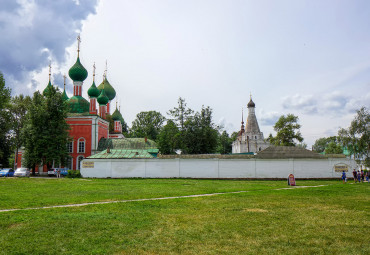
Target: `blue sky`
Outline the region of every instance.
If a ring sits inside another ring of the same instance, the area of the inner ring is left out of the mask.
[[[8,86],[12,87],[14,94],[23,93],[30,94],[37,89],[41,90],[48,84],[47,66],[50,59],[53,66],[53,84],[63,87],[62,75],[74,64],[76,57],[76,36],[81,33],[81,61],[90,73],[84,84],[84,95],[92,82],[92,64],[96,62],[98,84],[108,60],[108,80],[115,87],[122,114],[129,126],[139,111],[156,110],[165,115],[168,110],[176,106],[178,97],[184,97],[192,109],[199,110],[202,105],[210,106],[214,111],[215,122],[224,125],[228,132],[237,131],[240,127],[242,106],[246,115],[250,92],[256,105],[256,113],[261,128],[266,138],[280,115],[291,113],[299,116],[302,133],[309,147],[318,138],[337,134],[339,127],[348,127],[357,109],[370,105],[370,1],[315,1],[265,1],[207,0],[195,1],[160,0],[90,1],[86,0],[42,1],[0,1],[0,33],[6,35],[0,42],[0,70],[4,73]],[[72,82],[68,80],[67,91],[72,94]]]

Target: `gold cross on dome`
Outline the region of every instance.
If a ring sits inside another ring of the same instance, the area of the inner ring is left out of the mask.
[[[79,33],[77,37],[78,45],[78,51],[77,49],[78,53],[78,57],[79,55],[80,50],[80,46],[81,40],[80,35]]]

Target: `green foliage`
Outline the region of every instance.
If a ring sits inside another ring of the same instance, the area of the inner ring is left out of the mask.
[[[232,151],[232,142],[234,141],[232,137],[229,137],[228,133],[225,131],[224,131],[220,134],[219,135],[218,140],[217,153],[226,154],[233,152]]]
[[[343,128],[338,131],[338,138],[342,145],[346,147],[352,155],[354,155],[356,159],[364,159],[367,163],[366,159],[370,157],[370,113],[366,107],[362,107],[357,113],[348,130]]]
[[[142,138],[146,137],[149,139],[156,140],[163,126],[165,119],[160,112],[154,111],[150,111],[146,112],[141,112],[137,115],[135,120],[133,121],[131,131],[133,136],[135,137]]]
[[[65,159],[68,157],[67,144],[70,139],[68,133],[69,127],[66,122],[67,112],[67,106],[62,97],[62,93],[51,86],[48,95],[45,97],[38,92],[34,93],[30,107],[28,112],[24,130],[25,146],[25,158],[27,166],[34,169],[36,165],[40,164],[42,162],[47,164],[50,169],[51,161],[58,165],[60,163],[64,164]]]
[[[179,142],[180,133],[178,128],[175,123],[171,120],[168,120],[166,125],[165,125],[161,131],[158,136],[157,143],[159,147],[159,149],[162,154],[175,154],[176,149],[180,148],[179,147]]]
[[[217,148],[218,142],[218,129],[213,122],[212,115],[212,110],[209,106],[207,107],[202,106],[201,113],[197,112],[194,116],[185,121],[184,126],[184,130],[181,135],[182,141],[182,149],[185,153],[190,154],[202,154],[215,153]]]
[[[68,174],[65,176],[68,178],[82,178],[82,176],[80,172],[80,170],[68,170]]]
[[[0,71],[0,164],[4,167],[9,167],[9,158],[11,154],[12,150],[12,142],[11,137],[9,133],[11,129],[11,114],[10,107],[11,93],[11,89],[6,87],[4,78],[2,73]]]
[[[336,136],[332,136],[327,138],[326,137],[320,138],[316,140],[314,145],[313,146],[313,150],[317,152],[318,153],[324,152],[326,147],[327,147],[330,142],[338,143],[338,140]]]
[[[342,146],[332,141],[327,145],[327,147],[325,149],[325,154],[342,154],[343,152]]]
[[[184,129],[184,123],[189,119],[193,117],[193,115],[194,111],[192,109],[188,108],[184,98],[179,97],[178,102],[178,106],[177,108],[175,107],[167,113],[168,115],[172,116],[173,121],[175,121],[182,132]]]
[[[268,137],[268,141],[272,144],[278,146],[296,146],[296,141],[300,142],[301,143],[303,142],[303,138],[299,130],[301,126],[298,122],[299,118],[298,117],[293,115],[294,114],[290,114],[286,115],[282,115],[279,119],[274,126],[274,129],[277,133],[275,137],[272,137],[272,135]]]
[[[26,120],[26,115],[28,111],[31,104],[32,100],[29,96],[25,96],[21,95],[13,97],[10,105],[11,115],[12,131],[14,143],[16,150],[16,155],[18,154],[18,150],[24,143],[24,138],[22,134],[22,130],[25,124]],[[15,163],[18,163],[16,162],[12,161]]]

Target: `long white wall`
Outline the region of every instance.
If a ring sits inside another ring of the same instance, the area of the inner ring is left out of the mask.
[[[334,167],[337,164],[345,164],[349,166],[349,171],[346,176],[351,176],[351,170],[356,167],[355,161],[345,158],[311,159],[216,159],[181,159],[177,158],[175,159],[84,159],[82,162],[81,173],[84,177],[103,178],[131,178],[135,177],[142,178],[287,178],[290,173],[294,174],[296,178],[340,178],[341,172],[335,172]]]

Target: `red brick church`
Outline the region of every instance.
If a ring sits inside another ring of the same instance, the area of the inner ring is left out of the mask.
[[[83,82],[87,78],[88,73],[84,66],[81,64],[79,56],[80,49],[79,45],[80,41],[78,41],[77,61],[69,70],[69,76],[73,82],[73,96],[69,99],[66,93],[64,83],[64,90],[62,95],[68,106],[68,116],[66,120],[70,127],[69,134],[72,140],[68,145],[70,156],[65,167],[72,169],[80,169],[81,160],[96,153],[100,139],[105,138],[124,138],[121,124],[123,120],[122,116],[117,107],[112,115],[114,122],[114,131],[109,134],[109,123],[106,119],[107,114],[110,114],[110,106],[112,101],[116,95],[116,91],[109,82],[107,78],[106,69],[101,83],[97,88],[95,84],[95,63],[93,69],[93,82],[88,91],[89,101],[82,97]],[[46,174],[47,168],[45,164],[41,164],[36,171],[40,174]],[[50,80],[51,74],[49,70],[49,83],[42,93],[45,95],[52,85]],[[22,151],[20,150],[18,156],[17,167],[21,167]]]

